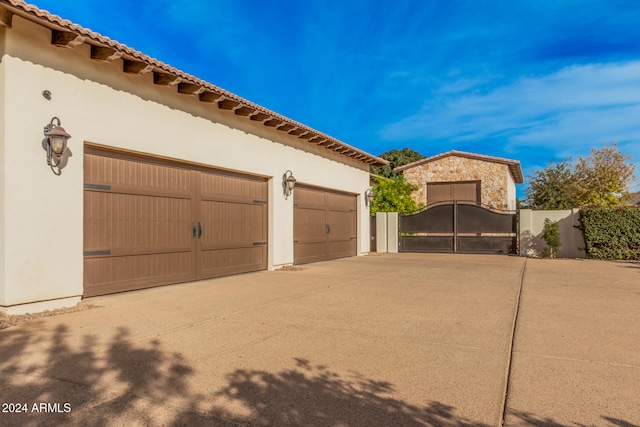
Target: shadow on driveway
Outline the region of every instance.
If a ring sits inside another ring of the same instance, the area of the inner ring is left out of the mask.
[[[121,327],[106,346],[100,345],[92,335],[83,335],[77,345],[71,344],[66,326],[60,325],[43,342],[42,334],[19,328],[10,328],[0,332],[0,370],[3,380],[2,388],[3,403],[18,405],[27,405],[25,413],[2,414],[3,425],[86,425],[103,426],[120,424],[139,425],[328,425],[469,426],[486,426],[456,415],[454,407],[433,401],[420,408],[394,398],[394,384],[363,377],[354,371],[347,379],[325,366],[315,366],[308,360],[299,358],[292,361],[293,368],[275,373],[256,370],[237,370],[227,375],[228,385],[208,396],[192,393],[189,383],[197,374],[178,353],[166,353],[158,340],[139,346],[128,341],[129,331]],[[37,330],[40,322],[31,322],[29,329]],[[232,408],[242,408],[241,414]]]

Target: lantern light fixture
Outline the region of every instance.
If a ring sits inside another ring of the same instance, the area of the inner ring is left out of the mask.
[[[72,137],[61,127],[61,123],[59,117],[53,117],[50,122],[44,128],[44,134],[45,138],[42,143],[43,147],[47,153],[47,163],[51,168],[54,174],[59,175],[61,174],[60,164],[62,159],[62,156],[66,149],[68,140]]]
[[[291,170],[287,170],[283,175],[283,180],[282,184],[283,188],[283,192],[286,200],[292,193],[294,188],[297,181],[295,177],[292,174]]]
[[[374,191],[371,189],[367,189],[364,194],[365,204],[367,207],[371,207],[374,199],[375,195]]]

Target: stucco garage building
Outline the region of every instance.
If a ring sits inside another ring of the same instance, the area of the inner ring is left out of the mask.
[[[368,253],[369,249],[369,214],[362,197],[369,184],[369,165],[383,165],[385,161],[234,95],[107,38],[17,0],[0,0],[0,251],[0,309],[9,312],[33,311],[74,304],[82,297],[193,280]],[[61,174],[57,177],[47,165],[43,144],[43,127],[57,117],[62,127],[72,136],[61,158]],[[292,195],[283,195],[283,176],[288,170],[298,180]]]
[[[508,210],[516,210],[516,185],[524,182],[520,161],[459,151],[454,150],[427,158],[396,168],[395,171],[403,173],[406,181],[420,187],[413,195],[417,202],[427,205],[444,201],[455,200],[473,201],[495,209]]]

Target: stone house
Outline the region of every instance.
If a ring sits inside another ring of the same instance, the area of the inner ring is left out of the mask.
[[[524,182],[520,161],[458,151],[454,150],[419,160],[409,164],[398,167],[394,170],[403,174],[407,182],[420,187],[413,195],[417,202],[426,205],[449,200],[460,200],[473,201],[494,209],[509,210],[516,210],[516,185]]]

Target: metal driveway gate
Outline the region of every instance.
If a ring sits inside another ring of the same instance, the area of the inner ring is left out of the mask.
[[[457,201],[436,203],[424,210],[409,214],[399,214],[399,252],[468,253],[509,254],[517,254],[517,243],[518,211],[501,211],[488,208],[473,202]]]

